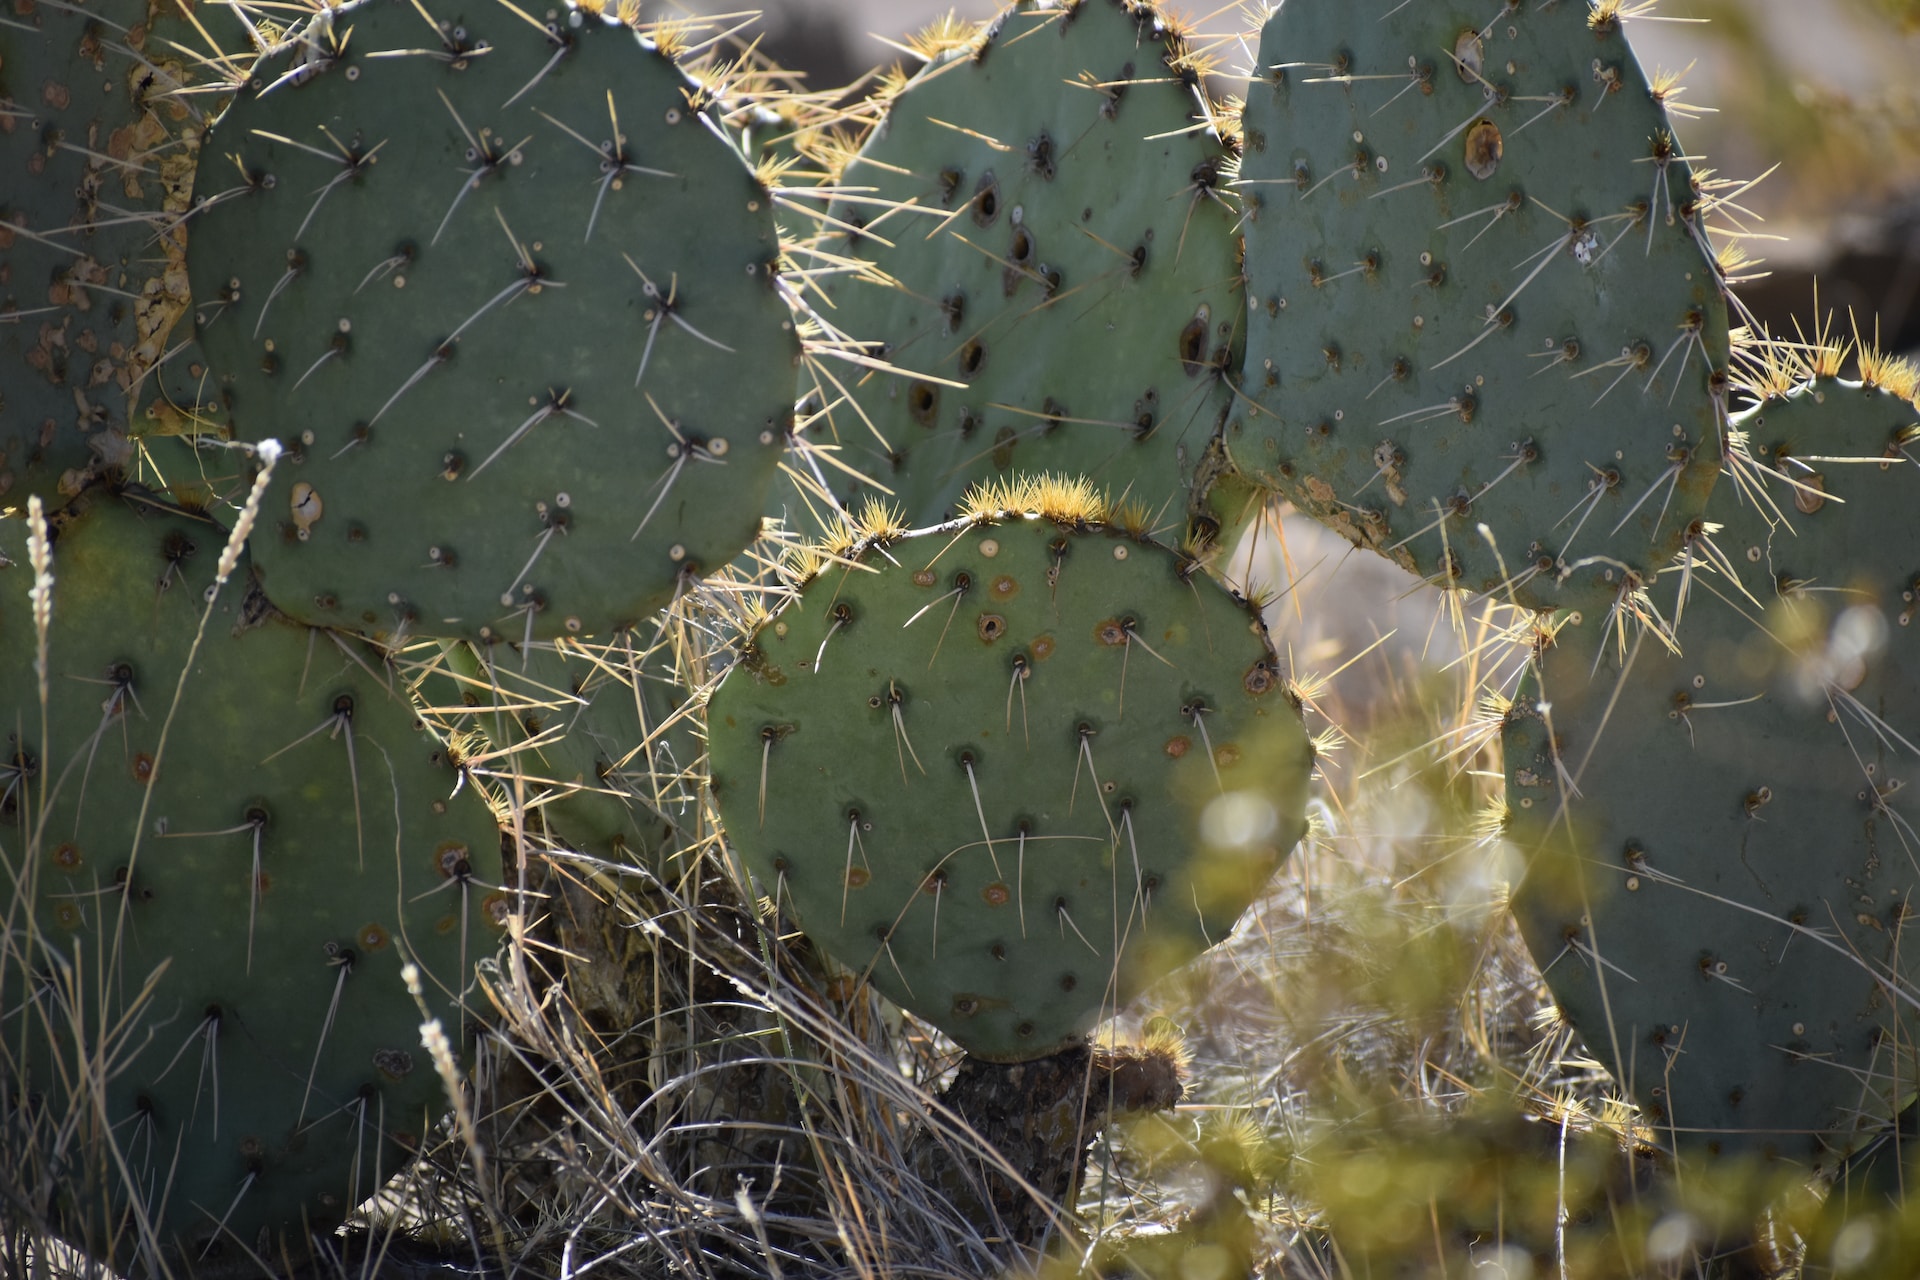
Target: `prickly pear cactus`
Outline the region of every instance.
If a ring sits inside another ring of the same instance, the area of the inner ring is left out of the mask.
[[[191,82],[217,82],[221,67],[206,64],[175,21],[166,21],[169,38],[150,38],[172,5],[129,0],[15,5],[0,30],[0,229],[0,500],[18,506],[29,491],[56,502],[74,495],[94,476],[122,473],[132,461],[137,402],[156,398],[156,367],[171,348],[173,326],[188,304],[183,222],[206,98],[180,91]]]
[[[1748,1153],[1829,1169],[1915,1096],[1916,962],[1906,931],[1920,877],[1909,783],[1920,764],[1920,656],[1914,649],[1920,602],[1920,493],[1912,456],[1920,421],[1912,402],[1883,390],[1821,375],[1733,419],[1774,481],[1764,488],[1787,519],[1772,529],[1752,500],[1726,491],[1669,581],[1692,579],[1673,654],[1653,636],[1621,636],[1597,611],[1573,615],[1538,655],[1536,670],[1503,726],[1512,834],[1532,860],[1513,902],[1523,930],[1562,1007],[1675,1147]]]
[[[608,631],[657,609],[692,570],[717,568],[758,534],[762,496],[784,451],[798,343],[776,285],[770,198],[704,111],[701,93],[649,39],[580,10],[562,8],[544,30],[509,5],[439,13],[431,26],[413,4],[371,0],[320,14],[256,69],[251,88],[217,124],[215,145],[235,161],[203,171],[192,270],[202,334],[237,436],[286,438],[300,450],[278,481],[254,552],[268,594],[300,617],[383,635],[419,631],[478,640]]]
[[[674,646],[668,635],[625,632],[603,639],[490,648],[484,655],[462,642],[445,642],[416,680],[429,719],[447,735],[478,734],[483,761],[473,764],[540,819],[547,834],[608,862],[660,866],[664,851],[673,847],[676,829],[697,825],[700,768],[704,753],[684,682],[676,680]]]
[[[1233,213],[1220,193],[1230,152],[1212,126],[1194,60],[1151,5],[1103,0],[1012,7],[985,33],[944,26],[922,38],[928,65],[888,101],[882,122],[837,178],[842,197],[825,212],[818,248],[860,268],[824,284],[832,306],[821,312],[843,338],[897,373],[824,362],[820,391],[843,462],[885,487],[916,525],[948,518],[971,483],[1065,468],[1148,507],[1158,527],[1179,531],[1194,500],[1194,476],[1231,400],[1222,374],[1238,353],[1243,310]]]
[[[1081,494],[1065,505],[1032,492],[979,499],[963,521],[900,541],[879,534],[820,571],[791,606],[760,629],[708,708],[713,785],[729,833],[769,895],[827,951],[982,1058],[1012,1061],[1054,1053],[1150,981],[1222,937],[1301,834],[1311,751],[1258,620],[1182,558],[1138,533],[1104,523]]]
[[[8,727],[0,850],[15,897],[0,954],[9,1158],[47,1215],[96,1260],[128,1275],[224,1257],[305,1255],[304,1231],[326,1231],[410,1159],[451,1104],[421,1035],[422,1014],[400,978],[405,960],[420,966],[426,1006],[462,1055],[464,974],[496,943],[501,859],[496,826],[472,790],[456,795],[454,772],[367,647],[290,622],[247,587],[245,567],[216,597],[199,648],[181,682],[227,535],[215,525],[93,490],[65,515],[55,543],[45,706],[37,692],[32,560],[21,519],[0,523],[10,569],[0,610],[0,701]]]
[[[1441,2],[1391,6],[1378,15],[1338,0],[1288,0],[1266,24],[1244,118],[1243,193],[1249,309],[1244,389],[1261,408],[1238,417],[1227,441],[1235,464],[1349,537],[1436,583],[1499,593],[1533,607],[1602,605],[1651,576],[1678,550],[1720,467],[1727,351],[1726,310],[1690,170],[1665,109],[1628,48],[1616,5]]]

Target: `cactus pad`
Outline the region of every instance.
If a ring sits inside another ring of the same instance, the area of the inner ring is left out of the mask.
[[[268,594],[298,617],[373,632],[521,639],[614,629],[664,603],[687,571],[720,566],[758,534],[761,500],[785,447],[798,342],[776,283],[771,199],[701,107],[701,92],[666,55],[628,28],[567,8],[544,30],[504,3],[430,25],[415,4],[369,0],[321,14],[256,69],[253,84],[216,126],[216,144],[238,162],[201,175],[199,192],[219,199],[196,220],[191,267],[204,341],[237,437],[279,437],[300,450],[278,477],[254,552]]]
[[[1169,550],[1110,526],[1010,511],[884,545],[870,542],[821,572],[792,604],[759,631],[708,707],[714,790],[729,832],[763,887],[823,948],[979,1056],[1008,1062],[1053,1053],[1152,980],[1223,936],[1301,835],[1310,752],[1296,703],[1280,678],[1263,630],[1243,606]]]
[[[1596,615],[1568,622],[1538,657],[1534,680],[1505,719],[1505,750],[1512,832],[1531,860],[1513,903],[1527,940],[1566,1012],[1672,1145],[1832,1167],[1915,1096],[1916,950],[1905,934],[1920,876],[1910,782],[1920,764],[1920,656],[1914,649],[1920,585],[1920,487],[1912,455],[1920,416],[1905,398],[1822,376],[1734,418],[1772,478],[1766,487],[1788,523],[1770,529],[1750,497],[1716,496],[1722,528],[1697,528],[1688,564],[1667,579],[1692,578],[1674,655],[1651,636],[1623,641]]]
[[[1727,346],[1726,309],[1690,169],[1665,111],[1612,17],[1584,3],[1491,5],[1463,0],[1389,6],[1380,15],[1340,0],[1289,0],[1266,24],[1243,126],[1249,320],[1244,389],[1262,408],[1239,417],[1227,443],[1237,465],[1347,536],[1439,584],[1506,593],[1527,606],[1602,605],[1655,573],[1678,550],[1720,467]]]
[[[912,524],[944,520],[972,483],[1055,468],[1081,474],[1148,507],[1158,528],[1181,529],[1193,500],[1194,474],[1230,403],[1222,374],[1238,351],[1243,311],[1232,213],[1218,191],[1230,152],[1210,126],[1194,65],[1149,4],[1080,1],[1011,7],[985,35],[928,48],[929,64],[887,103],[884,119],[842,173],[819,240],[826,252],[859,262],[859,271],[828,280],[826,318],[843,336],[901,372],[896,375],[826,362],[820,389],[844,461],[891,491]]]
[[[206,36],[166,19],[167,37],[155,38],[148,5],[132,0],[19,5],[0,26],[0,262],[0,500],[19,506],[28,491],[56,503],[74,495],[94,476],[123,473],[131,463],[136,400],[150,397],[176,321],[188,306],[183,225],[205,99],[177,92],[185,83],[217,79],[217,66],[179,46]]]
[[[10,1109],[24,1092],[37,1106],[10,1112],[11,1159],[52,1203],[48,1214],[97,1261],[128,1275],[255,1250],[305,1257],[304,1230],[329,1230],[427,1142],[449,1099],[421,1038],[421,1013],[400,979],[404,960],[420,965],[424,998],[460,1054],[464,973],[495,945],[500,859],[497,826],[471,789],[455,794],[456,774],[385,679],[374,651],[278,616],[240,574],[219,594],[176,708],[174,698],[227,535],[214,525],[94,492],[83,497],[55,541],[46,717],[33,676],[36,646],[23,520],[0,523],[11,570],[0,612],[0,668],[8,733],[2,848],[10,883],[19,887],[0,959],[7,1056],[0,1063]]]

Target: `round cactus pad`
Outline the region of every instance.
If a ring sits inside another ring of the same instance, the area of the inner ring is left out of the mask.
[[[860,269],[827,280],[826,321],[896,372],[861,371],[819,388],[845,461],[888,490],[916,525],[946,519],[972,483],[1060,468],[1147,506],[1158,528],[1180,529],[1196,496],[1195,478],[1232,400],[1223,375],[1238,351],[1243,314],[1233,213],[1219,191],[1230,152],[1211,126],[1193,63],[1151,5],[1082,1],[1010,8],[987,33],[933,52],[926,67],[887,102],[884,119],[841,173],[819,242]]]
[[[267,1236],[270,1257],[338,1224],[428,1141],[450,1101],[420,1034],[423,1014],[401,979],[403,962],[418,964],[426,1007],[462,1055],[467,973],[498,939],[500,835],[488,810],[418,725],[403,693],[386,685],[377,652],[277,615],[240,572],[218,595],[187,670],[227,533],[212,524],[92,491],[64,516],[52,552],[51,620],[44,706],[35,673],[37,643],[25,519],[0,522],[9,571],[0,608],[0,690],[9,732],[0,805],[16,897],[0,951],[0,1001],[9,1053],[1,1070],[8,1096],[42,1100],[10,1117],[29,1149],[63,1160],[52,1197],[66,1233],[123,1275],[244,1258]]]
[[[713,780],[729,833],[767,892],[825,949],[978,1056],[1010,1061],[1052,1054],[1166,971],[1223,937],[1301,835],[1311,750],[1263,633],[1244,606],[1164,547],[1110,528],[1015,514],[864,548],[824,569],[788,608],[760,630],[709,706]]]
[[[770,197],[699,105],[700,93],[665,54],[627,28],[566,8],[544,30],[506,3],[429,23],[412,3],[369,0],[319,15],[256,69],[253,84],[216,127],[217,147],[235,162],[202,168],[191,265],[204,347],[217,370],[236,435],[279,438],[299,451],[277,478],[254,553],[268,594],[298,617],[369,631],[534,639],[633,623],[671,596],[685,572],[722,565],[758,534],[762,497],[785,447],[798,343],[774,282],[776,249]]]
[[[1226,442],[1235,464],[1349,537],[1437,584],[1493,592],[1534,608],[1603,605],[1650,578],[1678,550],[1720,467],[1727,354],[1726,309],[1690,169],[1661,99],[1637,66],[1618,17],[1582,2],[1355,4],[1342,0],[1288,0],[1266,24],[1243,123],[1248,341],[1244,389],[1262,408],[1241,416]]]

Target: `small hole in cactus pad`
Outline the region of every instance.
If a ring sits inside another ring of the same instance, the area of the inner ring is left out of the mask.
[[[997,181],[992,172],[988,171],[979,180],[972,203],[973,207],[973,220],[982,227],[991,225],[997,218],[999,213],[999,192]]]
[[[1197,376],[1205,366],[1206,344],[1210,320],[1210,310],[1204,304],[1180,332],[1178,345],[1179,355],[1183,369],[1188,376]]]
[[[984,345],[976,339],[967,342],[961,349],[959,356],[959,369],[963,377],[971,378],[977,374],[983,365],[986,353]]]
[[[935,417],[938,406],[938,390],[932,385],[925,382],[914,382],[908,391],[908,412],[913,420],[925,427],[932,428],[935,424]]]

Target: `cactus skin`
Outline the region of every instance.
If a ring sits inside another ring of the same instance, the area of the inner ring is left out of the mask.
[[[495,944],[500,865],[498,827],[471,789],[455,795],[455,773],[401,695],[382,686],[378,655],[355,642],[292,624],[247,588],[245,568],[219,595],[162,751],[160,738],[226,534],[216,526],[93,491],[64,513],[55,547],[46,729],[36,691],[24,520],[0,522],[11,571],[0,607],[0,669],[9,741],[3,849],[10,883],[22,886],[0,957],[0,1001],[9,1051],[0,1068],[10,1106],[23,1090],[42,1099],[33,1126],[11,1124],[8,1157],[74,1241],[124,1275],[205,1261],[209,1238],[230,1259],[270,1237],[264,1256],[305,1256],[304,1225],[327,1231],[425,1142],[449,1101],[420,1036],[421,1013],[399,978],[404,959],[419,964],[427,1005],[461,1053],[463,973]],[[162,1252],[149,1252],[128,1215],[137,1198]],[[73,1073],[104,1060],[112,1065],[97,1092]],[[59,1125],[81,1136],[55,1146]]]
[[[157,18],[138,0],[27,5],[0,28],[0,192],[0,472],[0,500],[20,506],[29,491],[56,505],[100,475],[120,475],[131,460],[136,398],[153,393],[152,371],[168,348],[170,332],[188,304],[182,212],[192,183],[202,99],[173,93],[180,84],[212,78],[210,71],[152,32],[157,21],[178,38],[177,23]]]
[[[716,569],[759,533],[760,503],[785,447],[798,338],[773,282],[775,246],[770,197],[701,109],[697,90],[668,59],[627,29],[567,9],[550,37],[502,5],[442,25],[445,50],[398,56],[430,35],[413,5],[374,0],[324,14],[254,72],[262,90],[243,95],[216,128],[216,146],[235,153],[252,189],[208,209],[196,223],[192,276],[236,436],[285,438],[302,452],[277,483],[253,554],[275,603],[310,621],[384,635],[411,631],[477,640],[603,632],[643,619],[698,568]]]
[[[1197,498],[1193,476],[1231,401],[1222,373],[1238,356],[1243,314],[1232,213],[1215,189],[1231,154],[1211,130],[1192,130],[1204,100],[1179,68],[1184,48],[1149,5],[1078,0],[1011,8],[978,41],[940,53],[887,104],[885,117],[836,185],[857,193],[834,203],[820,238],[828,251],[870,264],[866,271],[826,281],[830,323],[903,374],[830,372],[819,388],[824,403],[852,397],[831,413],[844,461],[886,488],[915,526],[944,520],[973,483],[1058,470],[1081,474],[1153,512],[1157,527],[1179,530]]]
[[[1239,604],[1167,549],[1103,525],[1016,515],[1003,521],[965,524],[852,553],[879,573],[829,568],[757,635],[708,708],[712,778],[727,830],[771,898],[792,910],[820,947],[983,1059],[1016,1061],[1055,1053],[1150,982],[1224,934],[1301,835],[1311,748],[1262,631]],[[1201,838],[1205,828],[1237,828],[1237,845]]]
[[[1709,514],[1725,526],[1695,548],[1693,589],[1678,628],[1679,656],[1649,637],[1628,642],[1629,672],[1599,619],[1562,627],[1505,720],[1504,739],[1512,834],[1532,860],[1512,902],[1522,930],[1565,1012],[1644,1108],[1662,1137],[1685,1149],[1755,1154],[1830,1170],[1914,1098],[1917,1016],[1886,980],[1909,992],[1920,973],[1904,929],[1917,886],[1911,798],[1902,789],[1920,740],[1920,657],[1913,652],[1920,557],[1914,468],[1905,456],[1916,436],[1914,405],[1885,391],[1822,376],[1735,417],[1732,426],[1751,435],[1756,456],[1828,494],[1769,486],[1792,527],[1770,530],[1751,502],[1727,491]],[[1564,794],[1563,766],[1580,794]]]
[[[1683,153],[1613,17],[1604,21],[1586,3],[1510,6],[1489,24],[1486,5],[1461,0],[1400,6],[1377,18],[1339,0],[1289,0],[1266,24],[1244,119],[1248,347],[1243,388],[1263,410],[1238,417],[1226,440],[1236,465],[1334,528],[1435,583],[1500,593],[1532,608],[1603,606],[1668,562],[1701,509],[1721,463],[1727,313]]]

